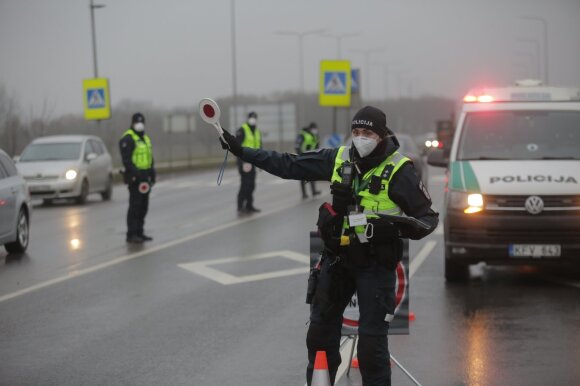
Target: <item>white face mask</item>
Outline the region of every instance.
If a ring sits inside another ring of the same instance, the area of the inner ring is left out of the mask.
[[[360,136],[353,137],[352,141],[360,156],[364,158],[372,152],[377,146],[378,142],[374,139],[359,135]]]
[[[311,133],[316,136],[318,135],[318,130],[316,129],[311,129]]]
[[[143,132],[145,128],[145,125],[142,123],[135,123],[133,126],[134,131],[139,132]]]
[[[257,122],[256,118],[251,117],[251,118],[248,119],[248,124],[252,126],[255,126]]]

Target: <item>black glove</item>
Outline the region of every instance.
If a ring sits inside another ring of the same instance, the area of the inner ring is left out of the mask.
[[[342,228],[343,216],[338,215],[337,213],[329,203],[324,203],[319,208],[319,215],[317,223],[319,233],[325,245],[325,247],[333,252],[336,252],[340,243],[340,236]]]
[[[382,219],[371,219],[367,222],[373,223],[373,236],[371,240],[376,243],[383,243],[385,244],[390,243],[396,238],[400,237],[400,231],[397,225],[389,221]]]
[[[226,130],[224,128],[223,133],[223,140],[220,136],[219,138],[221,145],[224,150],[229,150],[233,154],[239,158],[243,154],[243,150],[237,139]],[[224,141],[225,138],[225,143]]]
[[[335,211],[340,214],[345,215],[347,212],[347,207],[353,203],[353,193],[351,187],[341,183],[335,182],[330,186],[332,197],[333,195],[333,201],[332,205]]]

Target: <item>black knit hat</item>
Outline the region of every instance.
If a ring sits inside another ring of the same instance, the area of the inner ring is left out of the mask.
[[[388,133],[388,129],[386,123],[386,116],[384,112],[377,108],[370,106],[366,106],[362,108],[355,114],[351,123],[351,130],[357,128],[364,128],[373,131],[381,137],[386,137]]]
[[[139,112],[138,112],[134,114],[133,114],[131,122],[131,124],[140,123],[145,123],[145,118],[143,114]]]
[[[253,111],[248,114],[248,118],[252,118],[252,117],[257,119],[258,117],[256,112]]]

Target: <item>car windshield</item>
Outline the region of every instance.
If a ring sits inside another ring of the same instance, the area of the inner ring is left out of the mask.
[[[81,142],[77,143],[52,143],[32,144],[26,147],[19,160],[19,162],[51,161],[52,160],[59,161],[72,160],[76,160],[79,158],[81,150]]]
[[[460,140],[459,149],[457,156],[457,160],[530,160],[553,159],[580,159],[580,112],[572,111],[488,111],[468,113],[466,117]]]

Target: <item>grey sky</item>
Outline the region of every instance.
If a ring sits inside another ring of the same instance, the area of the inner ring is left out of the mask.
[[[342,40],[343,58],[351,60],[352,66],[361,68],[364,78],[367,68],[363,54],[350,51],[384,48],[384,52],[370,54],[370,62],[392,62],[386,88],[384,65],[370,65],[370,90],[363,90],[363,96],[380,97],[398,95],[397,76],[401,77],[403,94],[430,94],[459,98],[472,86],[506,84],[515,78],[537,73],[537,58],[544,48],[541,21],[523,20],[521,16],[535,16],[548,21],[550,84],[580,86],[580,0],[304,0],[236,0],[238,94],[267,94],[273,91],[299,90],[298,38],[276,35],[277,30],[304,31],[323,27],[333,34],[360,32],[359,36]],[[164,107],[195,106],[202,96],[216,97],[232,95],[231,32],[230,0],[98,0],[105,8],[96,10],[99,75],[110,79],[112,104],[124,99],[147,100]],[[54,114],[82,112],[82,79],[93,77],[89,0],[0,0],[0,81],[17,100],[24,111],[39,110],[43,100],[54,108]],[[308,35],[304,40],[305,85],[307,91],[316,92],[318,85],[318,67],[320,59],[335,59],[337,49],[336,39]]]

